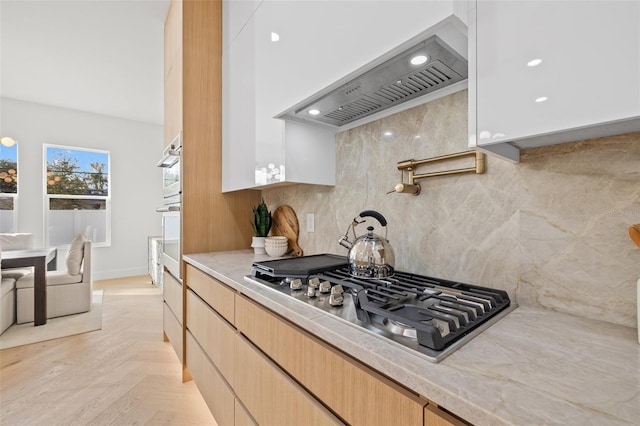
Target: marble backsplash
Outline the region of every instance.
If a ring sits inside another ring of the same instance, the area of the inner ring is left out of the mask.
[[[640,251],[629,239],[627,231],[630,224],[640,223],[640,133],[534,149],[523,152],[521,163],[513,164],[496,157],[487,156],[487,172],[483,174],[452,175],[421,180],[422,192],[417,196],[389,193],[401,179],[395,163],[408,159],[422,159],[467,150],[467,91],[462,91],[429,103],[338,134],[336,148],[336,187],[300,185],[263,190],[263,197],[271,209],[286,203],[297,212],[301,230],[299,243],[306,253],[348,253],[336,243],[355,216],[365,209],[378,210],[388,221],[388,238],[395,251],[397,269],[506,290],[520,305],[540,305],[551,309],[632,327],[636,325],[636,282],[640,275]],[[306,233],[306,213],[315,213],[315,233]],[[385,232],[376,223],[377,233]]]

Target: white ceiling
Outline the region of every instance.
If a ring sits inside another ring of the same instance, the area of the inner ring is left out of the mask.
[[[0,0],[0,93],[3,97],[68,108],[158,124],[163,123],[163,39],[164,23],[170,0]]]

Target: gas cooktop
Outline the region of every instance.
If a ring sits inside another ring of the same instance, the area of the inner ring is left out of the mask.
[[[510,300],[508,294],[504,291],[420,275],[396,271],[393,276],[382,279],[367,279],[350,276],[347,257],[328,254],[256,262],[252,266],[252,274],[245,279],[289,296],[375,334],[386,338],[418,352],[431,361],[438,362],[518,306]]]

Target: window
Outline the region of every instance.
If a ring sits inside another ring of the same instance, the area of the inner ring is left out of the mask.
[[[97,245],[110,246],[110,155],[108,151],[93,150],[71,147],[44,145],[45,170],[45,213],[46,244],[52,246],[68,245],[76,234],[83,234]]]
[[[16,232],[17,226],[17,209],[18,183],[18,173],[17,143],[7,147],[4,143],[0,145],[0,232],[7,233]]]

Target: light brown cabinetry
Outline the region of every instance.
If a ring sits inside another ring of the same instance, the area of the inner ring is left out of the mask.
[[[219,424],[253,424],[254,420],[258,424],[302,424],[309,425],[342,424],[335,416],[260,352],[236,331],[234,325],[236,292],[217,280],[188,264],[186,270],[187,295],[186,300],[186,365]]]
[[[184,345],[183,336],[183,286],[165,270],[163,278],[163,336],[165,341],[169,341],[172,345],[180,361],[184,363],[184,353],[183,349]]]
[[[235,400],[234,412],[235,416],[235,426],[257,426],[257,424],[251,416],[243,405],[237,397]]]
[[[222,426],[235,425],[234,415],[235,395],[233,391],[219,371],[211,361],[206,352],[198,343],[191,333],[187,331],[186,344],[187,362],[190,372],[196,383],[199,390],[218,424]]]
[[[196,293],[210,306],[230,323],[234,325],[235,319],[235,291],[194,267],[190,265],[186,265],[186,273],[188,277],[188,286]]]
[[[221,83],[222,26],[220,1],[171,0],[164,31],[165,46],[164,65],[164,146],[168,145],[182,131],[181,172],[182,194],[181,219],[181,250],[183,254],[235,250],[249,247],[253,233],[250,225],[252,216],[251,206],[260,203],[260,193],[256,191],[241,191],[225,194],[221,193],[222,177],[221,172],[222,154]],[[173,314],[182,329],[178,343],[174,328],[164,330],[164,339],[169,339],[175,348],[180,347],[180,360],[186,360],[182,351],[186,338],[182,311],[175,308]],[[184,287],[176,304],[184,306],[186,294]],[[184,262],[181,263],[182,277],[186,276]],[[189,372],[185,369],[183,379],[189,379]]]
[[[222,317],[203,301],[190,288],[187,293],[187,328],[223,376],[233,387],[234,381],[234,341],[235,329],[226,323]]]
[[[182,299],[183,287],[181,283],[175,279],[172,275],[165,271],[163,279],[163,295],[164,301],[180,321],[182,324],[183,312],[183,306]]]
[[[169,9],[165,23],[164,38],[164,147],[168,146],[171,142],[179,133],[182,129],[182,35],[182,9],[176,1]]]
[[[171,0],[165,24],[165,90],[164,144],[169,144],[182,130],[182,211],[182,236],[181,241],[183,254],[232,250],[250,247],[252,232],[250,221],[252,215],[251,206],[260,203],[260,193],[256,191],[239,191],[227,194],[221,193],[222,181],[221,167],[222,161],[222,6],[220,1]]]
[[[384,425],[390,424],[417,425],[423,424],[423,410],[428,401],[408,391],[314,337],[281,319],[247,298],[239,295],[236,299],[236,327],[273,360],[347,422],[351,424]]]
[[[342,423],[325,408],[248,341],[238,333],[235,344],[237,380],[235,390],[238,397],[251,413],[253,418],[261,425],[336,425]]]
[[[443,410],[439,408],[436,404],[431,403],[424,409],[424,426],[469,426],[469,424]]]
[[[425,398],[410,391],[287,321],[221,282],[188,264],[186,270],[187,301],[186,306],[186,365],[219,424],[252,425],[299,425],[332,424],[432,426],[460,426],[465,424]]]

